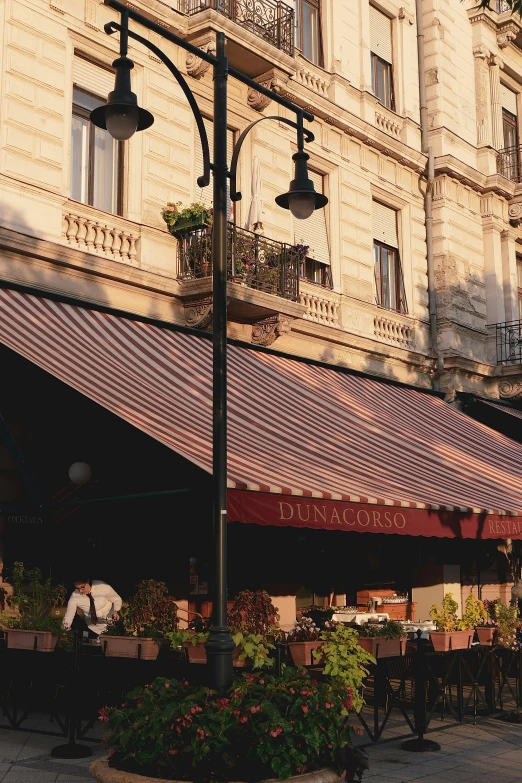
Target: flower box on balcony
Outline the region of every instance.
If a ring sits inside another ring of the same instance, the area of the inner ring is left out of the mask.
[[[204,228],[208,223],[208,215],[205,213],[196,219],[180,219],[174,224],[168,226],[170,233],[177,236]]]

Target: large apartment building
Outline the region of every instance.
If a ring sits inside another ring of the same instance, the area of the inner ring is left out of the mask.
[[[229,333],[237,339],[430,388],[467,391],[493,397],[522,395],[522,181],[519,137],[522,109],[522,22],[499,2],[488,12],[469,0],[256,0],[132,0],[132,7],[206,51],[214,50],[216,31],[226,32],[229,63],[315,114],[309,164],[316,189],[328,195],[328,206],[302,222],[275,205],[275,196],[289,189],[296,132],[277,119],[259,123],[245,141],[238,165],[242,200],[230,205],[229,249]],[[104,25],[119,16],[99,0],[5,0],[0,9],[2,30],[0,172],[1,227],[0,278],[128,311],[203,328],[208,326],[212,292],[208,255],[210,227],[171,236],[160,212],[167,202],[212,204],[212,188],[198,188],[202,157],[193,115],[177,83],[151,52],[132,40],[133,86],[141,105],[155,115],[154,125],[122,144],[89,124],[89,112],[105,101],[114,84],[111,65],[118,52],[118,41],[104,32]],[[212,69],[201,59],[150,33],[189,81],[212,137]],[[230,149],[243,128],[263,115],[282,114],[265,96],[230,78],[228,116]],[[252,195],[262,198],[262,220],[250,223]],[[285,274],[267,275],[265,260],[275,258]]]

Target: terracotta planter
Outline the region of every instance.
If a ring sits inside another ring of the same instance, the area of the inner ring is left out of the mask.
[[[435,651],[447,651],[461,649],[467,649],[471,647],[472,639],[473,641],[474,630],[467,630],[465,631],[444,632],[442,631],[430,631],[430,637]]]
[[[406,646],[407,636],[394,639],[388,639],[376,637],[359,637],[358,644],[365,650],[376,658],[393,657],[404,655]]]
[[[492,646],[495,632],[497,630],[495,626],[480,626],[475,629],[478,637],[479,643],[484,646]]]
[[[160,647],[160,642],[150,638],[142,638],[131,636],[102,636],[100,640],[106,657],[140,658],[142,660],[155,660],[158,655]]]
[[[312,653],[312,651],[317,649],[323,645],[323,641],[297,641],[295,642],[288,642],[288,646],[290,650],[293,662],[296,666],[309,666],[315,663]]]
[[[189,642],[185,642],[183,645],[187,652],[189,663],[200,664],[207,664],[207,654],[205,648],[205,643],[201,642],[194,645]]]
[[[89,770],[94,779],[100,783],[176,783],[176,781],[149,777],[121,771],[115,768],[108,766],[108,757],[104,757],[95,761],[90,765]],[[298,783],[341,783],[344,777],[340,777],[336,771],[331,769],[323,769],[316,771],[291,777],[286,780]],[[275,783],[275,779],[269,779]]]
[[[53,652],[57,643],[59,636],[47,631],[35,631],[16,629],[7,629],[7,647],[11,649],[16,649],[35,650],[41,652]]]

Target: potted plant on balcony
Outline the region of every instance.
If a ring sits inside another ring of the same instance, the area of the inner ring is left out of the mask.
[[[387,622],[375,624],[368,623],[361,627],[359,638],[359,645],[374,657],[379,658],[404,655],[406,646],[407,636],[404,631],[402,624],[397,621],[391,620]]]
[[[152,580],[143,580],[138,584],[136,592],[120,611],[120,618],[117,622],[109,623],[106,631],[101,637],[105,655],[109,657],[120,657],[139,658],[145,660],[155,660],[158,655],[161,643],[166,641],[168,633],[177,630],[177,606],[173,598],[169,596],[166,584]]]
[[[236,677],[233,687],[225,698],[207,688],[158,676],[149,686],[134,688],[121,707],[103,709],[100,714],[108,729],[106,741],[111,756],[95,761],[89,769],[98,783],[123,783],[132,779],[139,783],[160,779],[172,781],[261,781],[274,778],[287,779],[307,773],[306,778],[296,778],[311,783],[338,783],[342,772],[349,770],[346,780],[354,780],[354,770],[364,771],[363,754],[357,759],[351,753],[353,693],[338,677],[319,682],[313,680],[304,669],[287,667],[279,678],[266,672]]]
[[[243,666],[248,663],[254,668],[270,667],[274,662],[269,653],[275,648],[274,641],[275,637],[279,632],[279,615],[267,592],[263,590],[253,591],[243,590],[236,597],[228,615],[228,622],[236,647],[234,654],[234,666]]]
[[[212,210],[201,202],[193,202],[184,208],[181,201],[177,202],[168,202],[166,206],[161,210],[161,214],[168,227],[170,233],[177,235],[202,227],[210,222]]]
[[[206,621],[201,615],[197,615],[190,622],[187,628],[168,633],[166,635],[174,649],[182,647],[185,649],[189,663],[202,664],[207,664],[207,656],[204,643],[208,640],[209,632],[207,627],[211,620]]]
[[[7,632],[7,648],[35,650],[41,652],[53,652],[60,638],[66,633],[63,628],[63,613],[62,609],[67,591],[63,585],[52,586],[50,578],[44,580],[40,569],[25,570],[23,562],[18,561],[14,563],[13,576],[13,594],[6,599],[10,612],[6,610],[1,613],[0,624]]]
[[[323,643],[319,638],[322,630],[317,626],[311,617],[303,616],[297,620],[294,627],[289,633],[287,637],[287,641],[293,661],[296,666],[305,666],[310,665],[314,662],[312,652],[320,647]]]
[[[442,605],[434,604],[430,610],[430,616],[435,624],[437,630],[431,632],[430,636],[435,651],[446,651],[460,649],[468,649],[471,645],[474,633],[474,627],[470,628],[464,627],[464,621],[458,619],[457,614],[458,604],[453,598],[452,593],[446,593],[443,598]]]

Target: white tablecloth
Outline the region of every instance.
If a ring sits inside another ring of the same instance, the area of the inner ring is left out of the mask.
[[[430,622],[418,623],[404,622],[401,623],[406,633],[413,633],[416,635],[417,630],[421,629],[421,638],[428,639],[430,636],[430,632],[436,630],[436,626]]]
[[[380,621],[389,620],[389,613],[343,613],[337,612],[332,615],[332,620],[339,622],[353,622],[358,625],[362,625],[370,621]]]

